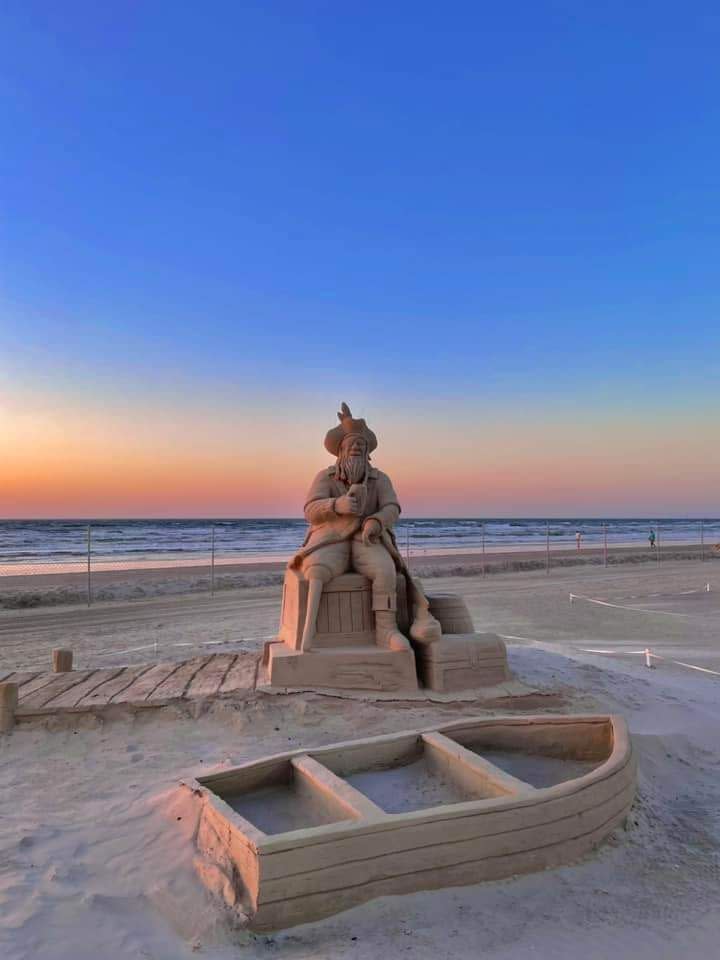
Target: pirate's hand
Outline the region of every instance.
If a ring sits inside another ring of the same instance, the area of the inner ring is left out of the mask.
[[[382,531],[382,525],[376,518],[369,518],[365,523],[362,530],[362,541],[365,546],[368,546],[379,541]]]
[[[346,494],[336,499],[334,503],[334,509],[337,514],[346,515],[357,515],[360,511],[360,505],[358,500],[354,495]]]

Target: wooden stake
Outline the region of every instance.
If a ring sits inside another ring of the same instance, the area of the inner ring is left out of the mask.
[[[15,722],[15,717],[18,701],[18,685],[9,681],[8,683],[0,683],[0,733],[7,732],[13,729]]]
[[[550,538],[549,521],[546,525],[546,573],[549,574],[550,570]]]
[[[608,565],[608,553],[607,530],[607,524],[603,522],[604,544],[604,566],[607,567]]]
[[[73,651],[69,649],[55,648],[52,652],[52,658],[53,672],[70,672],[73,668]]]

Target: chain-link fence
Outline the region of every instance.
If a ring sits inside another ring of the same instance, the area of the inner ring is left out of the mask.
[[[227,588],[280,583],[283,564],[301,544],[307,528],[303,520],[142,521],[0,521],[0,605],[10,607],[72,602],[92,604],[104,600],[127,600],[159,595],[206,592],[213,596]],[[421,573],[443,572],[485,574],[502,570],[540,569],[588,563],[608,565],[624,562],[660,563],[671,559],[709,560],[720,557],[720,520],[658,520],[421,519],[400,521],[396,530],[398,545],[413,569]]]

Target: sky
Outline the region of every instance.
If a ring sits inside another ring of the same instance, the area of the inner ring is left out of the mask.
[[[314,473],[330,462],[321,442],[343,400],[380,438],[374,463],[391,474],[407,516],[720,516],[720,173],[720,10],[715,3],[610,2],[341,2],[214,0],[209,4],[3,0],[0,20],[0,517],[297,516]]]

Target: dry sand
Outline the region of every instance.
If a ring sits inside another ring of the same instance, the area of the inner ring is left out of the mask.
[[[208,563],[193,565],[188,561],[171,566],[141,567],[124,562],[103,563],[92,572],[90,592],[94,604],[115,600],[135,600],[161,596],[176,596],[191,593],[209,593],[211,589],[211,571]],[[67,563],[39,565],[34,572],[10,573],[12,567],[4,567],[0,572],[0,609],[19,609],[50,605],[88,603],[87,572],[83,564],[76,564],[74,573]],[[410,564],[414,573],[425,578],[460,576],[494,575],[520,571],[545,570],[547,559],[542,544],[518,545],[501,550],[494,548],[486,552],[425,551],[412,554]],[[709,545],[675,543],[665,545],[658,551],[650,551],[646,546],[613,544],[608,552],[608,565],[612,567],[629,564],[653,568],[659,561],[696,560],[703,554],[707,561],[720,560],[720,551]],[[214,586],[216,593],[282,584],[285,562],[274,559],[231,563],[225,559],[215,569]],[[579,552],[573,547],[561,547],[553,545],[550,555],[551,569],[604,565],[604,550],[599,547],[585,547]]]
[[[715,956],[720,927],[720,750],[716,733],[720,719],[720,678],[663,662],[648,671],[633,651],[651,641],[674,659],[718,665],[718,611],[713,590],[702,595],[712,565],[678,562],[659,571],[575,569],[550,576],[533,573],[436,581],[432,586],[464,591],[478,626],[525,639],[509,646],[512,667],[531,685],[563,694],[567,710],[616,710],[628,718],[640,761],[640,795],[628,824],[604,848],[577,865],[502,882],[378,900],[322,922],[259,938],[233,926],[232,917],[207,897],[192,868],[194,809],[177,791],[178,780],[286,748],[410,728],[440,718],[483,713],[473,704],[372,703],[318,695],[262,696],[219,703],[195,718],[172,707],[149,716],[24,724],[0,743],[0,956],[9,960],[82,960],[94,958],[281,957],[312,960],[414,956],[422,959],[491,957],[495,960],[703,957]],[[277,588],[268,587],[223,598],[221,611],[203,597],[108,605],[102,609],[4,612],[0,653],[11,636],[15,656],[34,657],[34,649],[69,631],[87,661],[147,637],[152,624],[163,642],[197,643],[232,632],[250,637],[273,629],[277,616]],[[571,592],[613,603],[613,607],[568,599]],[[107,619],[83,623],[82,614]]]

